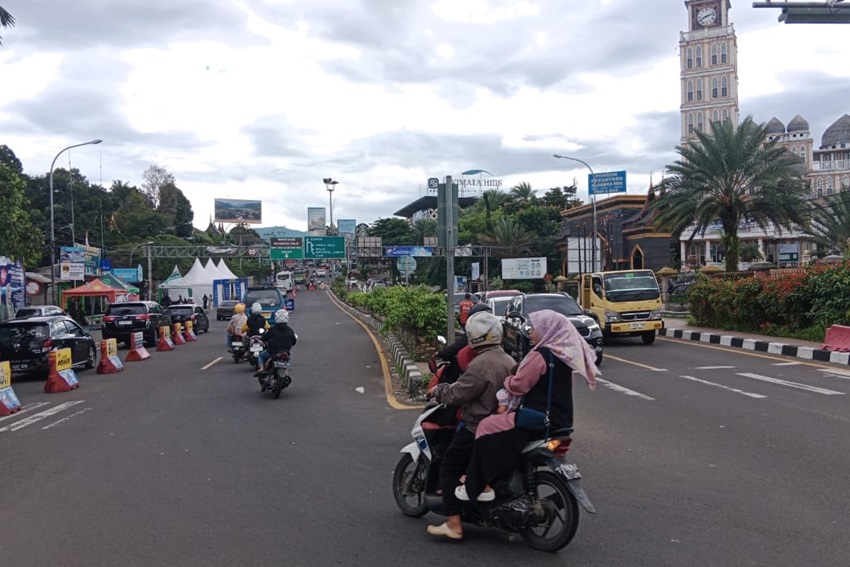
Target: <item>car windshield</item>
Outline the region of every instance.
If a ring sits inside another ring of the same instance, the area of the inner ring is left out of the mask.
[[[584,313],[574,299],[564,295],[542,295],[538,296],[530,295],[525,297],[524,302],[526,314],[546,309],[549,309],[567,316],[583,315]]]
[[[505,298],[492,299],[493,311],[495,315],[503,315],[507,306],[510,302],[512,298],[506,296]]]
[[[219,307],[233,307],[238,303],[235,301],[231,301],[227,300],[229,301],[224,301],[220,303]]]
[[[660,292],[656,278],[651,272],[625,272],[627,273],[607,275],[604,276],[604,283],[606,298],[611,301],[626,301],[656,299],[660,297]]]
[[[15,315],[17,317],[22,317],[37,316],[41,314],[41,310],[34,308],[22,308],[17,311]]]
[[[112,316],[135,315],[141,315],[146,313],[145,306],[140,304],[113,304],[108,307],[106,314]]]
[[[177,306],[175,307],[171,307],[167,308],[168,314],[187,315],[192,315],[195,309],[191,306]]]
[[[274,289],[265,289],[261,290],[251,290],[247,292],[245,302],[246,305],[251,305],[257,301],[262,307],[271,307],[280,306],[283,302],[282,296],[278,290]]]
[[[49,337],[49,330],[47,325],[43,323],[8,323],[0,326],[0,343],[7,344],[15,340],[38,339]]]

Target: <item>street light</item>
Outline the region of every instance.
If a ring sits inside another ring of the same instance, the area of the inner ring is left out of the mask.
[[[139,248],[143,246],[147,246],[155,243],[153,241],[149,241],[147,242],[141,243],[133,247],[130,253],[129,258],[129,267],[132,268],[132,258],[135,251]]]
[[[51,259],[51,285],[54,304],[58,304],[58,295],[55,282],[55,237],[54,214],[54,200],[53,177],[53,170],[56,162],[62,153],[73,148],[88,145],[100,144],[103,141],[100,139],[95,139],[90,141],[78,144],[68,146],[58,152],[54,158],[51,164],[49,176],[49,193],[50,215],[50,237]]]
[[[329,194],[329,206],[330,224],[329,222],[330,231],[333,232],[333,201],[332,196],[338,181],[336,181],[331,178],[324,178],[323,181]]]
[[[597,249],[597,220],[596,197],[594,190],[592,197],[592,226],[593,230],[592,241],[592,246],[591,250],[592,254],[591,265],[591,270],[594,271],[597,269],[596,265]],[[583,164],[590,172],[592,179],[594,173],[591,167],[583,160],[576,158],[553,153],[554,158],[570,160]],[[589,182],[588,192],[592,190]]]

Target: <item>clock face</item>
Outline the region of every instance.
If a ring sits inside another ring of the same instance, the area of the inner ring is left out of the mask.
[[[699,25],[706,27],[713,25],[717,22],[718,15],[716,7],[710,6],[709,7],[705,7],[698,10],[696,16],[696,20]]]

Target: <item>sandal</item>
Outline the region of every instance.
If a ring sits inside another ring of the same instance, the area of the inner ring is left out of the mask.
[[[458,541],[463,539],[463,534],[454,531],[448,527],[447,523],[444,523],[440,525],[429,525],[427,528],[427,533],[431,535],[446,537],[452,540]]]

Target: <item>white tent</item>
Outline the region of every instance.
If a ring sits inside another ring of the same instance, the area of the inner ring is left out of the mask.
[[[219,271],[211,258],[209,258],[204,268],[206,272],[210,276],[212,280],[227,279]]]
[[[238,279],[238,277],[231,271],[222,258],[217,266],[217,268],[223,279]]]
[[[206,271],[197,257],[188,273],[181,278],[172,282],[164,282],[160,287],[168,290],[169,297],[173,300],[176,295],[181,295],[186,298],[190,297],[195,298],[196,302],[200,304],[200,298],[205,294],[211,297],[213,286],[213,279]]]

